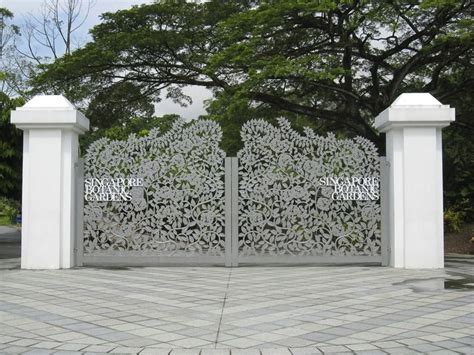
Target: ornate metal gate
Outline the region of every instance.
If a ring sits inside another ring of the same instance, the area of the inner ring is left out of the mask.
[[[239,263],[382,262],[385,251],[381,230],[380,185],[380,159],[373,144],[365,139],[337,140],[333,134],[323,138],[307,128],[304,136],[294,131],[286,120],[280,118],[278,128],[262,120],[253,120],[244,125],[241,133],[244,146],[236,158],[226,158],[220,147],[221,129],[214,121],[196,121],[188,125],[179,120],[170,131],[160,136],[157,129],[144,138],[131,135],[127,141],[98,140],[89,147],[84,158],[84,179],[80,182],[84,201],[83,245],[78,244],[79,254],[83,251],[84,264],[149,265],[163,263],[207,263],[235,266]]]
[[[158,130],[154,130],[146,137],[130,136],[127,141],[111,141],[105,138],[98,140],[90,146],[84,158],[85,172],[84,241],[84,263],[97,263],[152,264],[163,262],[189,262],[224,263],[225,244],[224,217],[224,169],[223,162],[225,154],[218,146],[221,139],[221,131],[217,123],[210,121],[198,121],[186,128],[183,121],[178,121],[170,131],[161,136]]]
[[[311,129],[306,129],[303,136],[293,130],[287,120],[280,118],[278,128],[262,120],[253,120],[244,125],[241,133],[244,147],[239,153],[239,189],[238,256],[239,262],[288,262],[293,263],[338,261],[343,262],[381,262],[381,212],[379,200],[380,188],[380,159],[374,144],[363,138],[339,140],[331,133],[327,137],[317,136]]]

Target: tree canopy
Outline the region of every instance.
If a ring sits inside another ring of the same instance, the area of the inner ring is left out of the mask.
[[[22,148],[22,136],[21,131],[17,129],[10,124],[10,114],[15,108],[24,104],[23,98],[12,98],[0,91],[0,183],[0,197],[5,197],[16,200],[19,200],[21,196],[21,170]]]
[[[133,94],[126,95],[126,101],[145,99],[158,102],[160,92],[167,89],[167,95],[178,101],[187,101],[180,88],[186,85],[204,86],[213,90],[217,100],[225,104],[227,110],[232,111],[232,106],[244,105],[249,110],[269,110],[277,114],[291,113],[308,118],[321,129],[345,130],[350,134],[359,134],[380,143],[379,137],[371,125],[372,119],[403,92],[416,91],[430,92],[444,103],[461,91],[474,90],[471,59],[473,46],[472,19],[469,15],[473,8],[470,0],[335,1],[331,0],[308,1],[286,0],[267,1],[211,1],[203,3],[180,1],[162,1],[103,15],[103,22],[92,30],[93,42],[50,65],[45,73],[37,78],[36,85],[42,90],[67,90],[75,100],[90,99],[126,84],[134,87]]]
[[[469,0],[293,0],[219,1],[195,2],[163,0],[104,15],[101,23],[91,30],[92,41],[83,47],[45,67],[34,83],[36,91],[64,93],[75,102],[85,104],[94,127],[110,127],[116,119],[123,124],[120,107],[128,107],[127,115],[149,116],[151,103],[159,101],[163,94],[183,104],[190,100],[182,91],[183,86],[192,85],[210,88],[215,95],[208,105],[208,116],[223,123],[225,148],[229,154],[239,149],[238,129],[245,120],[254,117],[274,118],[281,115],[312,126],[319,132],[334,131],[346,136],[361,135],[370,139],[383,148],[383,139],[372,127],[373,118],[392,103],[403,92],[429,92],[444,104],[450,104],[457,108],[456,123],[447,132],[446,151],[447,163],[454,166],[446,173],[454,187],[452,196],[459,195],[460,187],[467,188],[467,202],[474,204],[474,185],[471,174],[449,175],[454,171],[474,169],[472,159],[459,156],[461,146],[464,154],[473,156],[472,145],[461,143],[471,140],[474,128],[472,110],[474,86],[473,63],[473,3]]]

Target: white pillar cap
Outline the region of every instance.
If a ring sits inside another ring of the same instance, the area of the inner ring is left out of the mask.
[[[441,103],[429,93],[406,93],[399,96],[392,104],[392,105],[379,114],[375,119],[374,127],[381,132],[385,132],[391,129],[395,128],[412,126],[425,127],[445,127],[455,120],[455,109]]]
[[[74,105],[61,95],[37,95],[30,100],[23,106],[11,112],[11,123],[16,125],[20,129],[24,130],[35,129],[69,129],[81,134],[89,130],[89,121],[81,112],[76,109]]]

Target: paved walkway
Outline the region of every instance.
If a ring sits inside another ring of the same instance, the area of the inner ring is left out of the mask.
[[[378,267],[343,266],[331,267],[242,267],[233,269],[214,267],[117,268],[113,269],[87,268],[52,271],[29,271],[17,269],[18,259],[2,259],[3,268],[0,272],[0,353],[57,354],[81,353],[200,354],[249,354],[276,355],[280,354],[361,353],[380,354],[423,353],[438,354],[473,353],[474,335],[474,298],[473,259],[451,258],[445,270],[400,270]]]

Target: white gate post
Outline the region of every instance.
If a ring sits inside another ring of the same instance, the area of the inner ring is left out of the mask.
[[[443,105],[428,93],[407,93],[399,96],[392,105],[377,116],[375,120],[375,128],[386,133],[387,160],[390,166],[389,179],[389,207],[390,265],[397,268],[444,268],[443,221],[442,145],[442,129],[455,120],[455,110],[447,105]]]
[[[21,267],[25,269],[48,269],[69,268],[75,265],[74,255],[75,221],[75,189],[74,166],[78,159],[78,135],[83,133],[89,129],[89,120],[81,113],[63,96],[49,95],[38,95],[11,113],[11,122],[23,131],[22,223]]]

